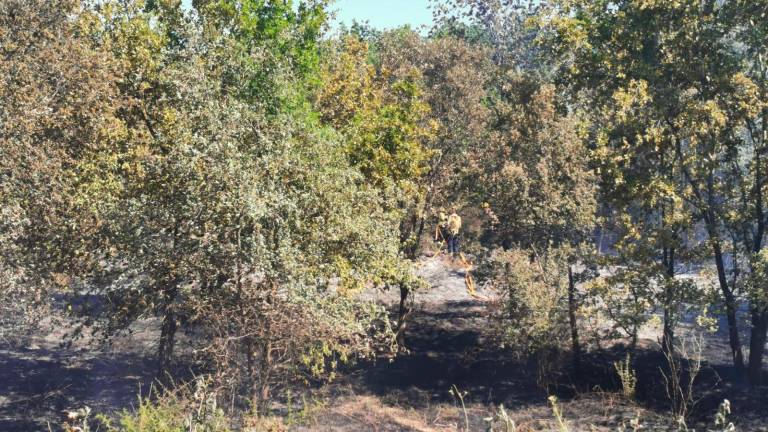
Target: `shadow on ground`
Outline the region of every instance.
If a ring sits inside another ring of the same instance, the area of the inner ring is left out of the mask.
[[[486,339],[483,330],[486,320],[486,307],[479,301],[464,300],[424,304],[415,311],[408,326],[407,341],[408,353],[400,355],[394,359],[363,363],[347,372],[347,381],[360,394],[372,394],[392,405],[424,408],[435,403],[456,403],[456,398],[448,392],[454,385],[465,394],[466,404],[497,405],[519,408],[547,405],[547,397],[553,393],[564,402],[579,400],[583,395],[599,393],[613,397],[621,391],[621,383],[614,369],[614,362],[624,359],[627,351],[622,345],[585,355],[578,371],[572,367],[547,377],[551,384],[546,391],[539,383],[540,372],[536,360],[520,360],[510,351],[501,349]],[[730,366],[720,364],[710,365],[705,362],[696,380],[696,402],[691,420],[710,424],[719,404],[726,398],[731,400],[736,420],[742,416],[763,418],[762,424],[768,424],[768,393],[765,388],[752,390]],[[649,343],[634,351],[632,363],[638,378],[636,400],[639,406],[667,417],[669,404],[662,370],[666,369],[665,357]],[[560,361],[570,362],[567,352]]]
[[[104,412],[119,407],[129,407],[136,402],[138,393],[146,394],[153,375],[146,373],[155,370],[154,362],[136,354],[104,355],[85,357],[84,353],[71,350],[31,349],[20,348],[0,351],[0,431],[17,431],[48,430],[49,421],[53,431],[65,416],[65,411],[89,406],[96,412]]]
[[[419,408],[434,402],[454,402],[454,398],[449,391],[455,386],[460,392],[466,392],[465,401],[486,404],[516,404],[540,403],[546,399],[546,394],[536,386],[536,366],[519,361],[509,352],[502,350],[484,338],[481,327],[486,322],[484,305],[478,301],[462,300],[429,305],[417,309],[409,322],[406,343],[408,351],[391,360],[381,359],[375,362],[364,362],[348,372],[348,379],[359,391],[371,393],[398,403]]]

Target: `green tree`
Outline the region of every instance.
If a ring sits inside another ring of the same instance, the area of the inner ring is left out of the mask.
[[[726,132],[731,143],[728,160],[732,168],[733,187],[740,192],[732,196],[733,205],[740,210],[727,215],[732,235],[739,244],[750,272],[746,287],[750,297],[751,329],[750,342],[749,373],[750,381],[758,385],[761,380],[764,353],[768,329],[768,305],[763,274],[764,236],[766,228],[765,188],[766,179],[765,150],[768,143],[768,106],[766,102],[768,93],[768,65],[766,61],[766,41],[768,29],[764,18],[768,12],[768,4],[763,1],[747,2],[742,0],[726,3],[723,13],[725,22],[733,31],[736,43],[729,46],[739,61],[743,74],[735,74],[731,80],[735,97],[725,105],[729,117],[738,120],[737,125]]]
[[[124,330],[138,319],[156,317],[160,322],[159,365],[162,372],[168,371],[179,329],[191,329],[207,337],[190,339],[194,347],[212,367],[224,387],[261,409],[268,403],[274,385],[296,377],[330,377],[337,363],[375,352],[379,342],[389,343],[386,318],[377,307],[356,299],[362,287],[405,278],[411,269],[400,259],[397,238],[398,218],[386,210],[380,191],[366,183],[358,168],[350,166],[343,136],[317,123],[305,106],[293,104],[303,99],[306,85],[286,64],[269,76],[268,92],[285,96],[271,101],[285,105],[260,104],[249,92],[258,76],[251,73],[266,48],[253,45],[245,62],[239,34],[218,33],[201,21],[177,19],[179,8],[144,8],[142,4],[104,4],[90,14],[90,38],[107,49],[126,68],[117,81],[124,106],[116,114],[125,126],[113,138],[117,144],[100,148],[77,166],[84,174],[78,186],[78,202],[91,211],[98,222],[85,251],[96,265],[88,275],[104,302],[79,312],[96,319],[108,336]]]
[[[192,4],[202,21],[201,25],[206,35],[212,42],[210,55],[234,56],[236,63],[223,63],[219,66],[228,70],[224,78],[242,84],[237,89],[240,98],[261,106],[271,114],[304,108],[308,90],[319,85],[318,77],[320,62],[320,39],[327,20],[327,0],[303,0],[296,2],[289,0],[270,1],[264,0],[193,0]],[[288,75],[294,78],[286,82],[280,77]]]
[[[346,36],[338,44],[324,69],[324,81],[328,84],[316,95],[316,102],[324,122],[335,127],[343,133],[347,140],[347,152],[350,162],[365,175],[368,184],[380,190],[386,206],[385,210],[399,219],[399,250],[409,259],[415,259],[418,240],[416,233],[418,217],[423,211],[425,191],[424,180],[432,154],[429,144],[433,141],[438,125],[429,117],[430,107],[424,99],[421,73],[416,67],[401,75],[392,73],[384,67],[377,70],[369,61],[369,45],[353,36]],[[394,282],[400,287],[401,295],[398,329],[401,343],[407,314],[406,302],[411,291],[416,285],[416,279],[410,276]]]
[[[181,106],[178,70],[187,58],[182,57],[185,47],[178,43],[188,30],[183,20],[167,19],[179,13],[180,3],[164,2],[161,8],[146,8],[143,2],[120,4],[107,1],[86,15],[91,38],[123,65],[122,76],[114,78],[119,84],[119,99],[125,104],[117,114],[124,127],[112,136],[115,145],[105,147],[81,162],[78,168],[83,172],[79,187],[78,201],[93,212],[99,223],[86,252],[93,264],[90,275],[96,283],[92,286],[107,304],[86,304],[77,313],[96,319],[106,338],[126,329],[136,320],[147,317],[158,317],[161,321],[158,361],[160,374],[167,370],[172,357],[179,320],[184,317],[179,286],[188,280],[190,269],[178,260],[193,246],[184,239],[192,233],[191,213],[197,203],[188,189],[186,159],[178,156],[191,146],[178,128]]]
[[[0,323],[4,328],[0,337],[12,339],[24,332],[14,324],[33,323],[45,309],[52,290],[68,283],[88,263],[84,252],[89,246],[89,237],[98,223],[91,211],[76,200],[80,179],[84,174],[79,165],[94,153],[113,144],[111,138],[123,129],[116,112],[121,108],[114,79],[122,68],[105,50],[92,46],[82,18],[84,11],[80,1],[50,1],[7,1],[0,3],[0,54],[4,58],[0,65],[0,211],[0,278],[0,293],[6,301],[0,307]]]
[[[578,327],[582,299],[575,286],[590,276],[589,242],[596,223],[597,188],[576,116],[565,113],[558,108],[555,86],[510,71],[497,79],[498,97],[492,100],[492,137],[482,156],[478,169],[479,186],[476,193],[486,204],[492,230],[489,238],[492,244],[504,247],[508,252],[496,252],[495,257],[506,257],[498,265],[497,274],[506,275],[499,281],[505,299],[502,303],[502,328],[516,336],[516,343],[534,348],[543,356],[541,366],[547,366],[546,353],[557,352],[565,338],[570,338],[575,366],[579,365],[580,344]],[[528,257],[530,271],[514,276],[524,256]]]
[[[666,350],[674,347],[674,330],[680,315],[679,308],[689,300],[684,294],[688,292],[675,278],[677,268],[682,260],[691,258],[694,250],[686,239],[695,234],[692,207],[683,198],[680,192],[684,179],[681,170],[674,163],[675,157],[670,147],[664,145],[665,138],[663,129],[652,126],[657,123],[652,98],[644,81],[628,83],[627,88],[619,89],[613,94],[609,106],[593,114],[592,120],[596,125],[592,155],[592,162],[599,173],[607,216],[607,224],[617,236],[615,248],[619,253],[614,257],[605,257],[605,266],[622,266],[628,270],[608,279],[617,284],[619,296],[629,288],[633,295],[623,297],[633,305],[646,305],[647,310],[638,309],[634,306],[623,309],[636,317],[628,317],[626,313],[614,312],[614,318],[622,315],[634,323],[630,334],[634,347],[636,324],[644,321],[648,310],[662,308],[664,319],[662,348]],[[642,157],[627,156],[632,145],[639,147]],[[620,308],[626,303],[618,300],[617,304]],[[603,291],[610,297],[611,291]]]
[[[577,242],[588,236],[595,222],[596,195],[594,176],[588,165],[589,160],[580,135],[577,117],[561,113],[557,107],[556,88],[550,84],[543,84],[534,79],[510,72],[499,79],[500,96],[493,101],[494,121],[492,126],[494,134],[480,168],[484,187],[483,196],[499,220],[494,230],[498,242],[507,246],[538,247],[543,249],[549,246]]]
[[[429,118],[437,125],[436,134],[429,144],[431,154],[420,182],[424,191],[422,210],[413,213],[409,225],[414,233],[414,238],[409,255],[417,256],[425,225],[434,208],[452,203],[462,206],[470,194],[472,181],[470,173],[477,164],[477,156],[489,137],[490,110],[485,102],[493,70],[489,51],[453,37],[438,37],[424,38],[408,28],[385,33],[378,41],[378,58],[382,69],[388,71],[394,77],[408,76],[411,70],[419,70],[423,79],[424,100],[430,107]]]
[[[663,185],[673,202],[683,201],[692,222],[703,224],[708,236],[707,244],[714,258],[729,325],[730,342],[734,365],[743,367],[743,355],[736,322],[737,296],[742,258],[762,248],[763,205],[761,180],[764,169],[758,144],[742,138],[747,120],[758,118],[762,107],[754,81],[746,75],[730,42],[733,26],[724,21],[729,15],[724,4],[713,1],[629,2],[561,2],[544,21],[553,29],[551,43],[563,60],[562,76],[571,83],[571,89],[598,112],[613,112],[644,120],[644,134],[638,134],[636,129],[622,130],[609,123],[597,124],[605,133],[603,142],[614,150],[601,155],[622,181],[642,190],[641,185]],[[645,99],[643,112],[626,111],[625,97],[634,93]],[[644,166],[640,161],[655,161],[646,178],[635,168]],[[732,268],[726,266],[726,253],[734,257]],[[732,207],[743,209],[738,217],[729,211]],[[726,2],[730,7],[739,8],[742,4]],[[725,248],[729,243],[736,246],[730,251]]]
[[[344,132],[348,139],[348,153],[352,164],[360,168],[372,184],[382,187],[390,182],[403,191],[414,189],[413,184],[423,177],[430,154],[427,146],[433,138],[436,126],[430,123],[429,117],[430,107],[424,100],[419,69],[411,69],[407,74],[388,80],[389,70],[377,71],[368,61],[368,44],[351,36],[341,40],[337,55],[329,59],[323,78],[327,85],[317,94],[317,102],[323,121]]]

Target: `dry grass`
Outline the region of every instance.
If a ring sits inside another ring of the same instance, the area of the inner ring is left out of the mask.
[[[345,397],[323,411],[318,413],[305,425],[296,429],[303,431],[318,430],[351,431],[371,430],[388,431],[445,432],[458,430],[458,425],[463,421],[461,410],[451,406],[437,406],[424,410],[419,410],[386,404],[379,397],[368,395]]]
[[[460,406],[447,403],[431,404],[417,409],[390,403],[386,398],[373,395],[347,395],[336,399],[328,405],[317,411],[303,424],[290,429],[304,432],[317,430],[347,432],[372,431],[396,431],[441,432],[466,430],[464,412]],[[558,401],[558,406],[570,432],[615,432],[621,425],[629,425],[633,419],[640,418],[645,424],[657,426],[666,419],[633,403],[616,393],[591,393],[569,400]],[[513,404],[505,405],[505,411],[517,427],[516,432],[539,432],[560,430],[558,422],[546,400],[539,404],[517,406]],[[486,431],[489,425],[496,431],[505,431],[502,423],[498,421],[498,407],[468,402],[466,409],[470,431]],[[496,423],[488,422],[495,417]]]

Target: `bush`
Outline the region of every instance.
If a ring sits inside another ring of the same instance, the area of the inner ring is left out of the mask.
[[[231,421],[217,405],[216,394],[208,389],[208,380],[204,378],[199,378],[191,383],[163,393],[161,396],[153,399],[139,396],[138,405],[134,411],[125,410],[119,413],[116,422],[104,415],[98,415],[97,419],[105,426],[108,432],[184,432],[188,431],[205,432],[230,432]]]
[[[554,250],[542,257],[524,250],[516,249],[507,251],[497,251],[493,258],[496,269],[495,283],[501,294],[494,308],[498,325],[495,329],[503,345],[513,346],[527,352],[537,352],[560,348],[568,340],[569,334],[567,306],[567,263],[560,251]]]
[[[196,431],[217,432],[224,432],[229,431],[228,422],[221,411],[217,411],[213,416],[200,418],[195,411],[189,410],[190,406],[180,401],[174,400],[155,403],[145,399],[140,401],[139,409],[132,413],[125,410],[119,417],[119,428],[109,427],[109,431],[132,432],[170,432],[174,431],[183,432],[191,430],[194,425]]]

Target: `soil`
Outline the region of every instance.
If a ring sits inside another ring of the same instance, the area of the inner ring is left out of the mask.
[[[108,346],[101,344],[91,335],[86,335],[70,343],[70,333],[75,327],[62,326],[58,323],[43,323],[41,333],[32,337],[27,345],[20,347],[5,347],[0,350],[0,431],[25,431],[48,430],[49,423],[53,431],[66,415],[67,411],[89,406],[94,412],[109,412],[130,407],[135,404],[140,393],[146,394],[156,368],[152,355],[156,338],[154,325],[150,322],[137,323],[131,334],[116,339]]]
[[[286,420],[294,430],[380,431],[436,431],[465,429],[485,431],[502,404],[521,431],[557,429],[547,396],[558,395],[560,408],[572,431],[608,431],[639,417],[648,430],[665,430],[670,423],[659,366],[664,364],[656,344],[661,330],[651,326],[642,330],[643,340],[633,362],[638,374],[637,398],[631,401],[619,395],[620,384],[613,369],[613,362],[625,356],[621,345],[588,354],[579,373],[567,369],[566,374],[541,378],[535,360],[525,361],[486,337],[487,313],[486,300],[495,294],[481,284],[475,297],[466,292],[465,267],[460,261],[439,256],[423,258],[417,265],[419,274],[429,282],[430,288],[414,295],[413,311],[406,335],[407,351],[393,359],[381,359],[349,368],[336,383],[312,391],[304,401],[299,418],[294,414]],[[87,335],[67,345],[69,326],[55,325],[46,326],[23,347],[0,346],[0,431],[56,430],[67,411],[87,405],[94,411],[107,414],[134,406],[139,394],[147,394],[157,368],[153,359],[159,328],[155,321],[142,321],[129,334],[106,345]],[[706,364],[696,386],[702,398],[690,423],[699,431],[710,425],[720,400],[730,398],[734,409],[733,419],[740,431],[768,431],[768,391],[750,393],[731,368],[727,354],[727,334],[722,330],[706,336],[703,355]],[[400,293],[376,291],[368,296],[395,309]],[[687,321],[678,334],[691,333],[693,326]],[[557,382],[544,389],[542,381]]]

